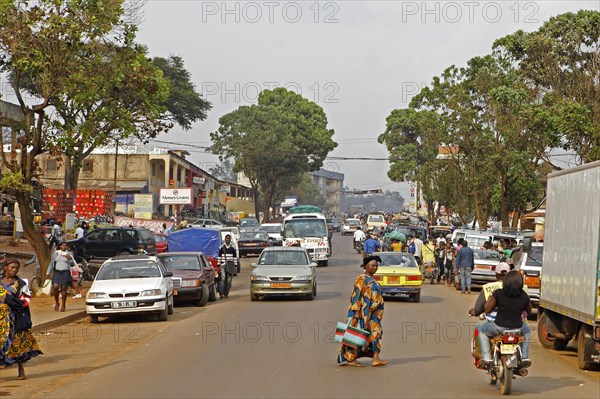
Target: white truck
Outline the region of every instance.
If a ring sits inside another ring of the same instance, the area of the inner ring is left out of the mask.
[[[543,277],[541,283],[538,317],[538,337],[543,347],[550,349],[563,349],[571,339],[576,338],[579,369],[589,369],[600,366],[600,160],[574,168],[553,173],[548,176],[543,258]]]
[[[331,254],[331,245],[325,217],[322,213],[291,213],[286,216],[283,222],[283,246],[291,246],[298,245],[307,250],[312,260],[321,266],[328,266],[328,259]]]

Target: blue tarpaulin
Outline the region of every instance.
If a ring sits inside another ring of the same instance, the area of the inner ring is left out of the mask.
[[[220,233],[217,229],[203,228],[198,228],[194,227],[176,231],[170,234],[168,238],[168,248],[169,252],[177,252],[181,251],[190,252],[202,252],[208,256],[218,257],[219,249],[221,245],[220,237]]]

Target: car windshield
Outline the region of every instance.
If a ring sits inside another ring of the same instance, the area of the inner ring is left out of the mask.
[[[360,222],[357,220],[348,220],[347,223],[349,226],[356,226],[360,225]]]
[[[475,259],[490,261],[495,261],[499,262],[501,259],[501,257],[499,253],[493,250],[479,249],[473,249]]]
[[[381,223],[385,221],[382,215],[370,215],[369,218],[369,222]]]
[[[379,266],[396,266],[413,268],[417,268],[417,264],[414,257],[410,254],[397,253],[399,254],[381,254],[379,255],[382,261]]]
[[[291,238],[292,237],[328,237],[327,228],[325,220],[316,218],[312,219],[294,219],[290,220],[285,223],[284,232],[285,237]]]
[[[536,266],[541,267],[542,265],[543,251],[543,246],[533,246],[527,253],[527,255],[525,263],[526,266]]]
[[[183,255],[172,255],[170,256],[165,256],[160,258],[162,262],[168,270],[201,270],[200,262],[197,256]]]
[[[280,265],[291,266],[295,265],[300,266],[305,266],[310,264],[309,260],[305,252],[306,251],[291,251],[287,250],[285,251],[267,251],[263,252],[258,262],[259,265]]]
[[[280,233],[281,231],[281,226],[275,225],[267,226],[263,225],[258,229],[261,231],[269,233]]]
[[[259,225],[257,220],[255,219],[242,219],[240,222],[240,227],[246,227],[257,226]]]
[[[268,238],[266,234],[264,232],[260,231],[257,231],[253,232],[245,232],[241,234],[241,240],[263,239],[267,240]]]
[[[161,277],[161,272],[156,262],[152,261],[137,260],[135,261],[129,261],[107,262],[101,267],[96,277],[96,280],[112,280],[134,278],[144,278]]]

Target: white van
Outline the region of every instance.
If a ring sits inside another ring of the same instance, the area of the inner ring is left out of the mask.
[[[283,246],[290,246],[299,245],[307,250],[312,260],[322,266],[327,266],[329,258],[331,254],[331,247],[329,239],[325,216],[321,213],[290,213],[285,218],[283,222]]]
[[[376,229],[374,228],[379,228],[382,230],[386,228],[387,224],[383,215],[379,214],[369,214],[367,218],[367,230]]]

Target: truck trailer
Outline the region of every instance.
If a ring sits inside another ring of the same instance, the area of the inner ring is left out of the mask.
[[[548,176],[543,257],[543,275],[541,283],[538,317],[538,337],[542,346],[548,349],[564,349],[571,339],[575,339],[579,368],[585,370],[600,367],[600,160],[574,168],[553,173]]]

